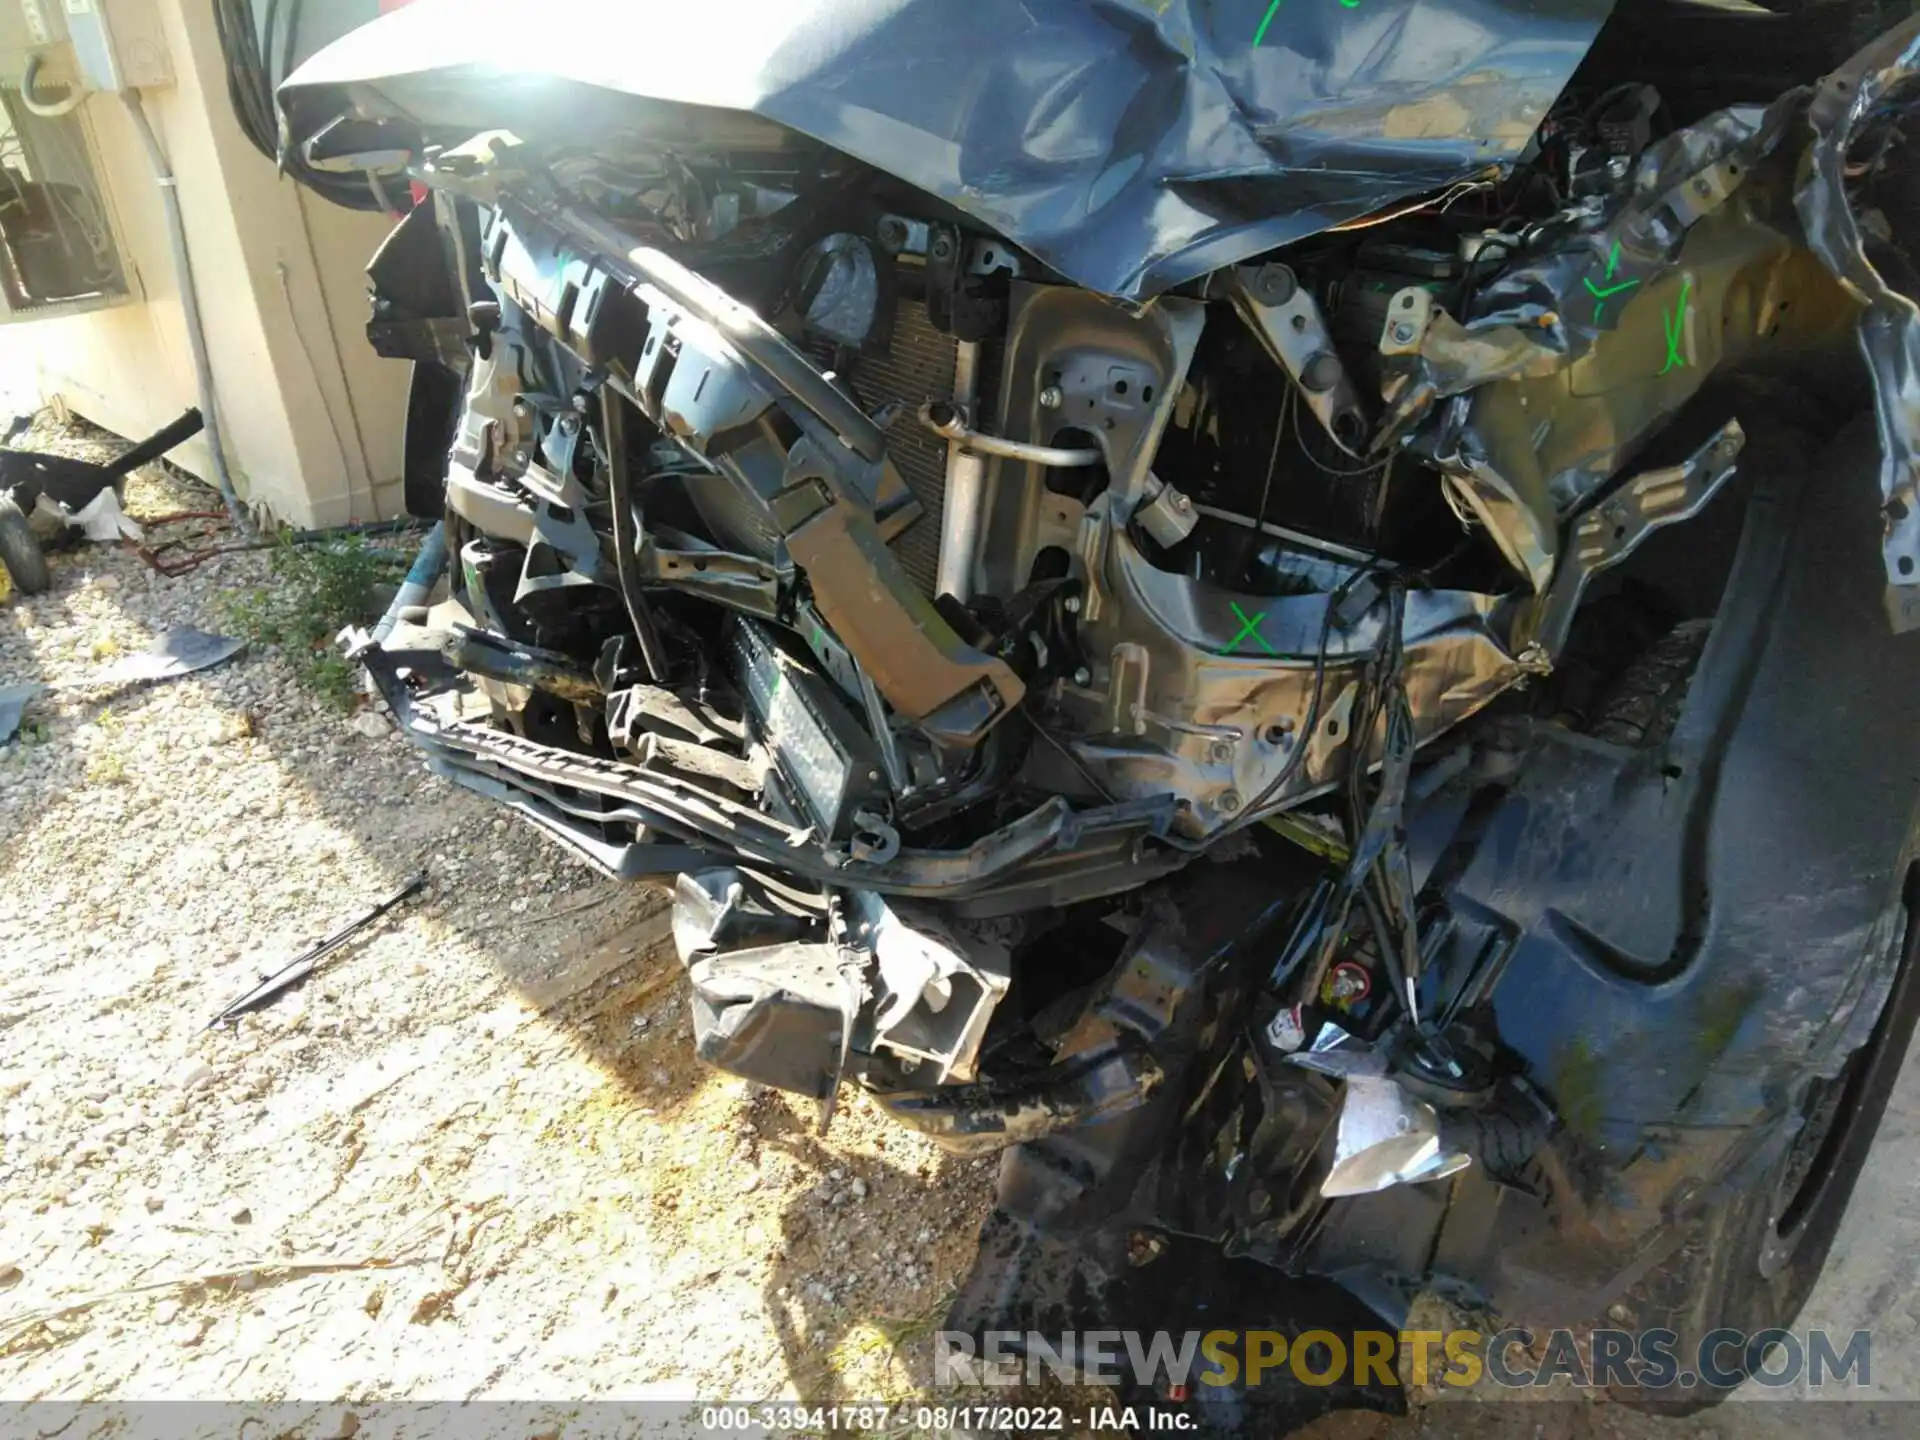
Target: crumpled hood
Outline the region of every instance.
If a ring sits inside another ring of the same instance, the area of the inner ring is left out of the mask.
[[[321,50],[282,87],[297,139],[359,101],[396,109],[428,125],[471,114],[485,96],[578,84],[650,99],[751,112],[810,136],[944,199],[1091,289],[1133,300],[1518,156],[1610,13],[1612,0],[1272,0],[1094,0],[696,0],[686,5],[615,0],[421,0]]]

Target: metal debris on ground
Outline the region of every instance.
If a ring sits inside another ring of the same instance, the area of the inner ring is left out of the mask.
[[[144,653],[122,659],[93,674],[67,684],[71,686],[121,686],[170,680],[213,667],[239,654],[246,646],[246,640],[203,631],[191,626],[179,626],[159,633]]]
[[[428,874],[423,870],[412,877],[396,891],[314,945],[226,1007],[207,1024],[207,1030],[262,1008],[306,980],[324,959],[339,949],[360,932],[426,886]]]
[[[121,659],[102,669],[72,680],[44,683],[35,681],[0,686],[0,745],[11,740],[21,724],[25,706],[50,689],[122,688],[180,678],[218,665],[245,650],[246,640],[203,631],[191,626],[177,626],[158,634],[145,652]]]

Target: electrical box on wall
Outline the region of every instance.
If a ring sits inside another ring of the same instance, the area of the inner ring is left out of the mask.
[[[127,87],[147,89],[171,86],[174,76],[157,7],[149,0],[0,0],[0,84],[18,79],[31,57],[40,59],[45,82],[51,86],[76,81],[90,91],[111,91]]]
[[[128,87],[144,89],[165,87],[174,83],[156,7],[148,0],[60,0],[80,82],[92,90],[108,91]]]
[[[0,323],[41,319],[122,304],[132,298],[132,286],[96,152],[89,114],[99,97],[130,88],[149,89],[172,85],[173,75],[157,8],[150,0],[0,0]]]

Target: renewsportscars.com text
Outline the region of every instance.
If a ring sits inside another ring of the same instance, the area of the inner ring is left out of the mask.
[[[1159,1332],[1104,1330],[1046,1333],[1031,1331],[935,1332],[934,1383],[1040,1383],[1136,1384],[1157,1388],[1255,1386],[1284,1378],[1313,1387],[1339,1384],[1527,1388],[1543,1386],[1730,1389],[1750,1379],[1758,1385],[1867,1388],[1871,1385],[1871,1332],[1713,1330],[1689,1353],[1673,1330],[1561,1329],[1541,1333],[1515,1328],[1489,1333],[1470,1329],[1336,1332],[1318,1329],[1295,1336],[1266,1330]]]

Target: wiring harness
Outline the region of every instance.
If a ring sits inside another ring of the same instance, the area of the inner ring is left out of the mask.
[[[267,0],[257,20],[253,0],[213,0],[215,19],[227,71],[228,89],[233,111],[247,139],[282,172],[339,205],[365,211],[389,211],[393,208],[377,177],[328,173],[308,166],[286,139],[275,98],[276,87],[295,66],[304,0]]]

